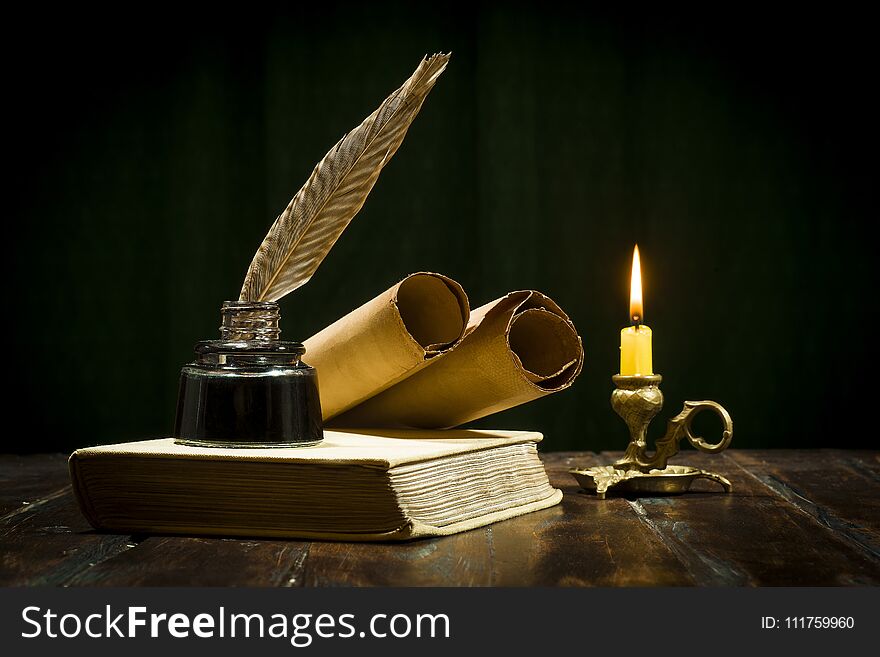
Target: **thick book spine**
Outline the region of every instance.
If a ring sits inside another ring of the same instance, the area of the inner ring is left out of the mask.
[[[83,515],[92,527],[97,530],[101,530],[106,529],[99,521],[94,508],[88,495],[87,487],[82,477],[82,473],[80,467],[80,459],[75,451],[70,457],[68,463],[73,492]]]

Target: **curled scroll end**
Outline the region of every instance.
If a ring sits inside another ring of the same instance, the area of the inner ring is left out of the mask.
[[[393,300],[405,329],[412,338],[425,352],[427,358],[443,353],[454,347],[464,337],[469,318],[469,304],[467,296],[459,283],[443,275],[429,272],[417,272],[406,277],[399,283],[393,296]]]
[[[513,358],[527,380],[538,387],[548,392],[561,390],[571,385],[582,369],[583,363],[583,351],[582,342],[570,320],[546,307],[529,307],[513,316],[510,322],[508,332],[508,341]]]

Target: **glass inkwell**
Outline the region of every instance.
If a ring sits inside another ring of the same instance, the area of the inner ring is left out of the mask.
[[[316,371],[301,360],[306,349],[300,342],[280,341],[280,307],[276,302],[225,301],[221,310],[220,340],[199,341],[195,346],[196,360],[182,367],[174,431],[175,441],[182,444],[206,447],[268,448],[317,445],[323,439],[322,420]]]

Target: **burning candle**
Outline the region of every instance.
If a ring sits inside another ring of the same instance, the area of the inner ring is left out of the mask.
[[[630,300],[630,317],[632,325],[621,330],[620,361],[620,375],[637,376],[652,375],[652,330],[643,323],[644,315],[639,251],[637,244],[634,249],[632,266]]]

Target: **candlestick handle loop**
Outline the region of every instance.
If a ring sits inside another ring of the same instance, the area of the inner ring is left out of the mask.
[[[712,454],[721,452],[729,446],[733,436],[733,422],[728,412],[719,404],[712,401],[685,401],[683,410],[679,414],[668,421],[666,434],[657,441],[654,455],[649,459],[648,463],[651,467],[661,469],[666,467],[668,459],[678,453],[681,439],[686,437],[693,446],[700,451]],[[722,438],[718,443],[712,444],[706,442],[702,437],[694,435],[692,431],[692,423],[697,414],[704,410],[711,410],[720,416],[723,424]]]
[[[732,440],[733,432],[733,423],[731,417],[724,407],[713,401],[705,400],[703,401],[686,401],[683,410],[675,419],[683,419],[685,431],[689,441],[696,449],[711,454],[718,453],[726,449]],[[694,436],[691,430],[691,424],[695,416],[701,411],[706,409],[711,410],[720,416],[723,424],[722,438],[718,443],[712,444],[707,443],[702,437]]]

